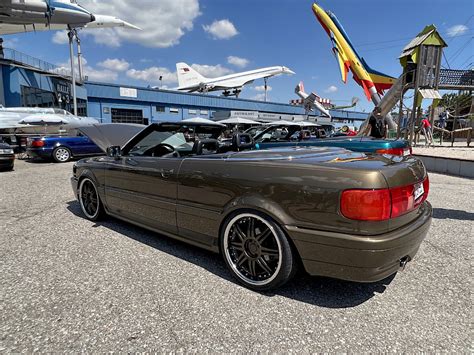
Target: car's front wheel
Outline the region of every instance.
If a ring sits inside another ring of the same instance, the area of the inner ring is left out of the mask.
[[[89,178],[85,178],[80,181],[78,195],[79,200],[82,211],[89,220],[95,221],[100,219],[104,215],[104,210],[99,197],[95,183]]]
[[[267,216],[254,211],[235,214],[229,217],[222,228],[221,243],[221,249],[227,266],[237,280],[245,286],[254,290],[261,291],[277,288],[287,282],[294,274],[296,267],[296,260],[291,247],[285,234],[276,222]]]
[[[64,147],[58,147],[54,149],[52,156],[54,161],[58,163],[63,163],[69,161],[72,157],[71,151],[68,148]]]

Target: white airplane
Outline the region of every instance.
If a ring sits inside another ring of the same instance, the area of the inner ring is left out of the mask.
[[[190,92],[199,92],[222,91],[224,96],[238,96],[241,91],[243,86],[249,84],[258,79],[266,79],[270,77],[282,74],[296,74],[291,70],[284,66],[279,66],[269,67],[233,74],[215,78],[207,78],[202,75],[185,63],[181,62],[176,64],[179,87],[176,89],[178,90]]]
[[[303,106],[307,112],[312,111],[313,111],[313,107],[320,111],[321,114],[326,117],[331,118],[331,116],[329,112],[318,100],[318,96],[314,93],[308,94],[305,92],[303,82],[301,82],[296,86],[295,91],[295,93],[300,97],[303,99]]]
[[[3,27],[7,24],[12,26],[16,25],[21,27],[26,26],[30,26],[37,27],[36,30],[40,30],[44,27],[49,28],[49,26],[55,24],[75,26],[82,26],[89,22],[93,22],[95,18],[93,14],[81,6],[74,0],[0,0],[0,22]]]
[[[95,28],[105,28],[120,27],[140,30],[140,28],[116,17],[107,15],[92,14],[76,3],[75,0],[58,0],[54,1],[46,0],[0,0],[0,35],[52,30],[64,30],[84,28],[90,29]],[[20,6],[16,4],[23,4],[25,10],[20,13],[15,9]],[[13,10],[15,15],[10,17]]]

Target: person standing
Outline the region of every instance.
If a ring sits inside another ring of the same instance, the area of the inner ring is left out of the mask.
[[[447,113],[445,112],[443,112],[439,114],[439,120],[438,124],[439,128],[445,129],[446,125]]]
[[[368,135],[375,138],[386,138],[388,129],[388,124],[385,118],[382,117],[380,108],[376,107],[373,112],[369,119],[368,124],[364,133],[364,135]]]
[[[425,145],[427,144],[429,145],[433,143],[432,130],[432,129],[431,125],[429,121],[426,117],[424,118],[423,118],[421,122],[422,128],[425,138]]]

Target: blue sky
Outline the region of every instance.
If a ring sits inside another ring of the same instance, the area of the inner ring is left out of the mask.
[[[304,81],[306,90],[331,99],[337,104],[345,104],[354,96],[361,98],[358,109],[371,110],[371,104],[367,102],[360,87],[349,77],[347,85],[342,83],[336,61],[331,51],[330,41],[311,11],[311,1],[289,0],[120,0],[79,0],[78,2],[94,12],[118,16],[145,29],[140,33],[133,31],[97,30],[82,34],[82,49],[87,62],[86,71],[92,79],[139,86],[158,85],[158,76],[163,75],[165,85],[170,88],[176,87],[175,62],[184,61],[211,76],[275,65],[286,65],[297,73],[293,76],[281,76],[268,80],[272,88],[268,95],[272,101],[285,102],[295,97],[294,88],[300,80]],[[428,24],[435,24],[450,46],[444,52],[451,68],[472,67],[474,48],[472,40],[474,23],[474,2],[470,0],[441,1],[437,0],[365,1],[338,1],[320,0],[319,5],[335,13],[358,51],[373,68],[397,77],[401,71],[397,58],[404,45]],[[4,37],[6,41],[5,45],[55,64],[66,64],[69,57],[64,33],[38,32]],[[262,98],[261,81],[245,88],[242,98]],[[229,55],[243,60],[229,61]]]

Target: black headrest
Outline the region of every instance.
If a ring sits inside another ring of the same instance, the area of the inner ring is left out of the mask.
[[[217,152],[219,148],[219,144],[218,140],[214,139],[204,139],[200,140],[196,140],[194,143],[192,152],[196,155],[202,155],[204,150],[207,153],[213,152]]]
[[[255,144],[253,138],[250,134],[246,133],[235,133],[232,138],[232,149],[237,151],[254,148]]]

